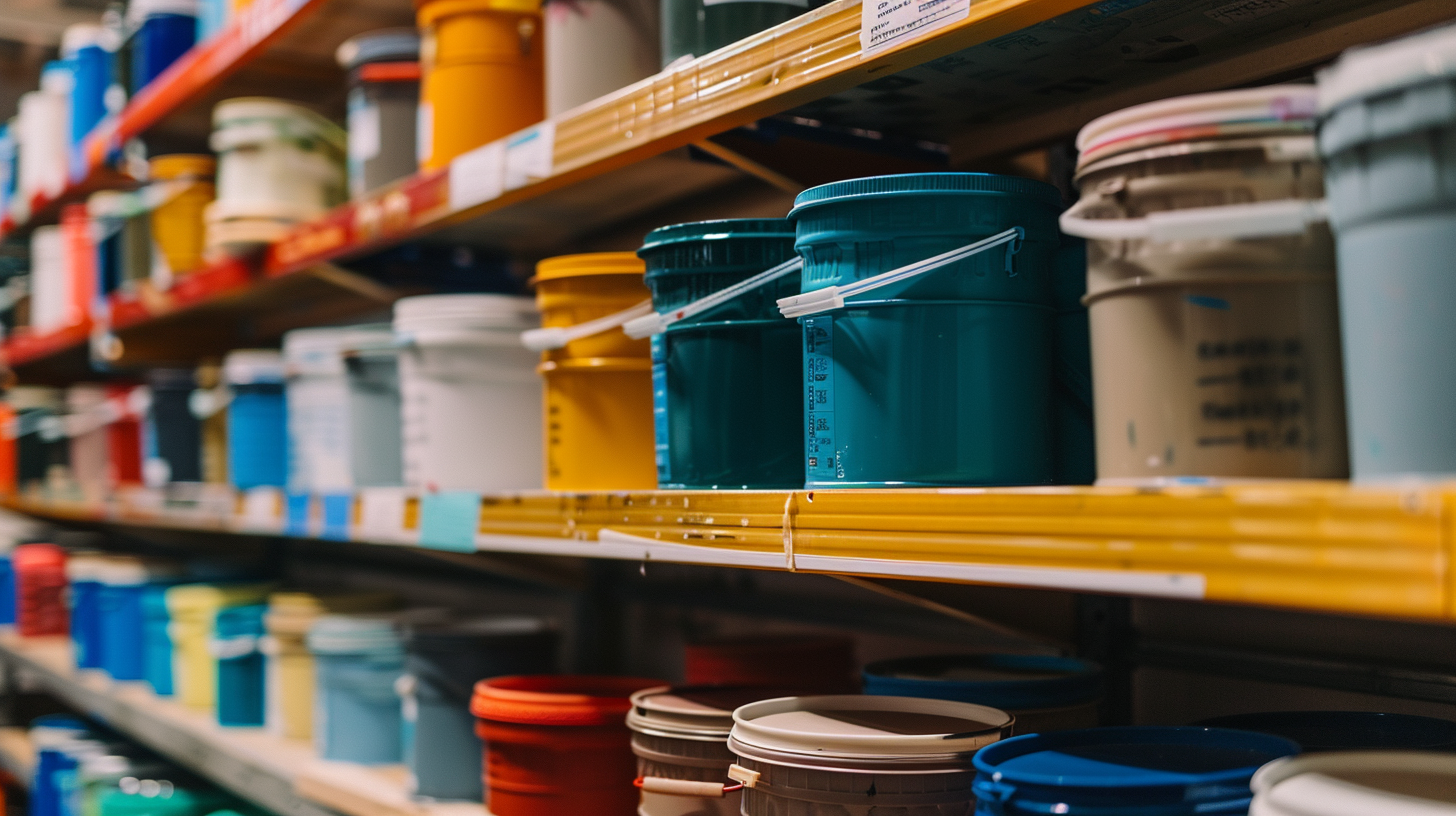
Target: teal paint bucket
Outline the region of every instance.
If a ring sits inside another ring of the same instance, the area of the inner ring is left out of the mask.
[[[707,298],[795,258],[793,224],[783,219],[733,219],[666,226],[649,232],[637,254],[646,262],[646,280],[660,330],[652,334],[654,409],[659,487],[666,489],[795,489],[804,483],[799,328],[777,314],[776,299],[799,293],[799,277],[787,273],[700,312],[677,318]]]
[[[1449,316],[1456,299],[1456,278],[1449,267],[1456,254],[1456,109],[1456,26],[1449,26],[1380,45],[1347,52],[1334,66],[1319,75],[1319,150],[1325,161],[1326,196],[1336,243],[1352,476],[1357,479],[1384,479],[1411,476],[1448,477],[1456,472],[1456,425],[1449,420],[1450,407],[1456,400],[1456,364],[1445,351],[1456,344],[1456,325]]]
[[[800,194],[790,215],[798,223],[795,246],[803,258],[802,296],[780,302],[784,315],[802,318],[807,487],[856,487],[1049,484],[1056,478],[1052,438],[1053,268],[1060,241],[1056,220],[1061,208],[1059,193],[1049,185],[1027,179],[978,173],[927,173],[857,179],[818,186]],[[956,250],[965,250],[929,264],[919,263]]]

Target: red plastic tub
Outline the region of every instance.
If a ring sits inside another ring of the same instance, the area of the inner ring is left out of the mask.
[[[107,399],[113,405],[117,418],[107,426],[107,444],[111,482],[115,485],[138,485],[142,483],[142,452],[141,417],[134,409],[131,397],[138,387],[133,385],[112,385],[107,388]]]
[[[65,568],[66,552],[54,544],[37,543],[17,546],[12,553],[12,563],[16,584],[16,627],[19,634],[25,637],[67,634],[70,628],[65,596],[67,584]]]
[[[691,686],[716,685],[771,686],[788,689],[800,694],[858,693],[859,686],[853,641],[847,637],[791,635],[718,639],[685,646],[684,683]]]
[[[470,711],[478,718],[477,732],[486,743],[484,774],[486,807],[493,816],[561,816],[568,813],[595,816],[636,816],[639,794],[634,785],[636,762],[625,717],[631,706],[629,696],[642,689],[663,685],[663,681],[628,677],[571,676],[511,676],[483,680],[476,685]]]

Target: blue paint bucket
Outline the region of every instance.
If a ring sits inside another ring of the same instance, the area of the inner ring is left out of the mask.
[[[470,707],[476,681],[506,675],[551,673],[555,667],[557,634],[543,619],[506,617],[409,628],[407,635],[406,673],[399,687],[403,702],[404,752],[414,795],[437,800],[480,801],[483,796],[482,745]]]
[[[198,12],[196,0],[130,0],[127,11],[129,29],[135,32],[131,41],[131,91],[134,95],[145,87],[190,49],[197,42]]]
[[[111,57],[102,46],[103,30],[99,25],[82,23],[68,26],[63,33],[60,53],[72,66],[74,81],[70,97],[70,141],[73,152],[77,150],[85,138],[106,115],[104,96],[111,80]],[[73,167],[81,166],[73,160]]]
[[[1456,427],[1449,419],[1450,406],[1456,399],[1456,363],[1438,352],[1456,343],[1456,329],[1448,315],[1456,299],[1456,280],[1449,272],[1449,259],[1456,254],[1456,189],[1448,182],[1456,172],[1456,157],[1448,147],[1456,136],[1456,111],[1447,101],[1456,90],[1456,26],[1448,26],[1380,45],[1351,51],[1318,77],[1320,114],[1319,151],[1325,161],[1326,196],[1336,244],[1352,470],[1355,479],[1453,475],[1456,471]]]
[[[1206,727],[1243,730],[1275,735],[1298,743],[1305,752],[1388,750],[1456,751],[1456,722],[1437,718],[1392,713],[1349,711],[1284,711],[1233,715],[1204,720],[1194,725]]]
[[[0,557],[0,625],[11,625],[15,624],[16,600],[15,575],[11,559],[8,553]]]
[[[800,194],[790,215],[798,223],[795,247],[803,258],[802,295],[780,303],[785,316],[801,318],[803,338],[807,487],[854,487],[1046,484],[1056,480],[1052,445],[1053,265],[1061,241],[1056,222],[1062,204],[1055,187],[1027,179],[979,173],[927,173],[855,179],[818,186]],[[939,263],[909,266],[955,250],[965,250]]]
[[[98,603],[98,597],[101,586],[99,575],[108,557],[98,553],[72,553],[66,560],[66,572],[69,585],[69,623],[76,667],[82,669],[101,667],[101,625]]]
[[[230,352],[225,359],[223,375],[232,396],[228,406],[227,427],[229,480],[239,491],[262,486],[284,487],[287,483],[288,469],[287,417],[284,380],[285,370],[282,355],[277,351],[257,349]]]
[[[259,604],[226,608],[217,613],[214,634],[210,646],[217,661],[216,675],[217,679],[216,714],[219,725],[228,726],[261,727],[265,719],[265,675],[266,659],[259,645],[265,633],[264,620],[267,606]]]
[[[72,754],[77,746],[87,740],[89,729],[84,721],[67,714],[52,714],[39,717],[32,721],[29,730],[30,741],[36,752],[34,771],[30,786],[30,816],[62,816],[62,806],[58,776],[75,770],[77,762]]]
[[[403,760],[401,704],[395,686],[405,669],[405,655],[394,617],[333,615],[320,617],[310,628],[306,642],[316,661],[317,685],[315,721],[315,746],[321,758],[369,764],[392,764]]]
[[[1115,727],[1026,735],[990,745],[975,755],[977,814],[992,816],[1057,813],[1072,816],[1192,816],[1196,814],[1245,814],[1251,798],[1249,779],[1265,763],[1300,752],[1297,743],[1270,735],[1230,730],[1189,727]]]
[[[1021,734],[1089,727],[1099,724],[1098,710],[1103,692],[1103,674],[1100,665],[1075,658],[1041,655],[992,654],[988,655],[940,655],[884,660],[866,666],[863,670],[864,694],[940,699],[977,704],[1004,710],[1016,716],[1013,733]]]
[[[177,565],[121,556],[109,558],[95,574],[100,584],[96,600],[99,617],[100,652],[98,666],[117,681],[138,681],[146,679],[147,627],[143,599],[147,589],[172,576],[179,573]]]
[[[143,646],[144,678],[157,696],[172,696],[174,692],[173,649],[169,631],[170,615],[166,602],[167,587],[166,583],[146,586],[141,592],[141,605],[143,616]]]

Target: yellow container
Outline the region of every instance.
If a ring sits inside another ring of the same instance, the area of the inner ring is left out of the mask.
[[[655,489],[656,485],[650,347],[648,340],[632,340],[618,328],[572,341],[563,348],[546,352],[538,369],[545,379],[546,487],[551,490],[570,491]],[[566,255],[539,262],[535,283],[543,327],[568,327],[620,312],[648,299],[643,262],[631,252]]]
[[[229,484],[227,465],[227,410],[218,391],[222,383],[221,366],[215,363],[208,363],[198,367],[196,371],[196,381],[199,390],[212,391],[216,395],[214,400],[206,401],[209,412],[199,419],[201,444],[200,449],[202,477],[205,483],[216,484]]]
[[[317,618],[325,614],[379,611],[397,608],[400,600],[391,593],[375,592],[318,596],[300,592],[281,592],[271,595],[265,622],[268,632],[267,724],[270,731],[291,739],[308,740],[312,739],[315,685],[315,662],[305,643],[307,630]]]
[[[458,155],[541,121],[545,115],[544,88],[544,53],[539,0],[416,0],[417,19],[421,34],[420,158],[423,169],[444,168]]]
[[[217,614],[224,608],[260,603],[268,596],[268,584],[188,584],[170,588],[166,592],[166,603],[171,620],[169,631],[173,647],[175,693],[184,706],[210,711],[216,703],[216,659],[210,649]]]
[[[188,274],[202,267],[205,239],[204,210],[215,198],[214,178],[216,170],[216,161],[212,156],[187,154],[157,156],[150,161],[149,172],[153,182],[175,182],[181,189],[152,211],[150,221],[153,240],[174,275]]]

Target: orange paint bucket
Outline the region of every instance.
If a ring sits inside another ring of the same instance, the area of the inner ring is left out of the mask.
[[[207,155],[176,154],[154,157],[149,164],[151,180],[172,186],[165,201],[152,212],[150,221],[153,239],[172,275],[181,275],[195,271],[202,266],[205,241],[204,211],[215,198],[214,176],[216,171],[216,159]]]
[[[419,142],[420,163],[423,170],[446,167],[456,156],[538,122],[544,118],[544,52],[539,0],[416,0],[416,13],[421,35],[421,82]]]

